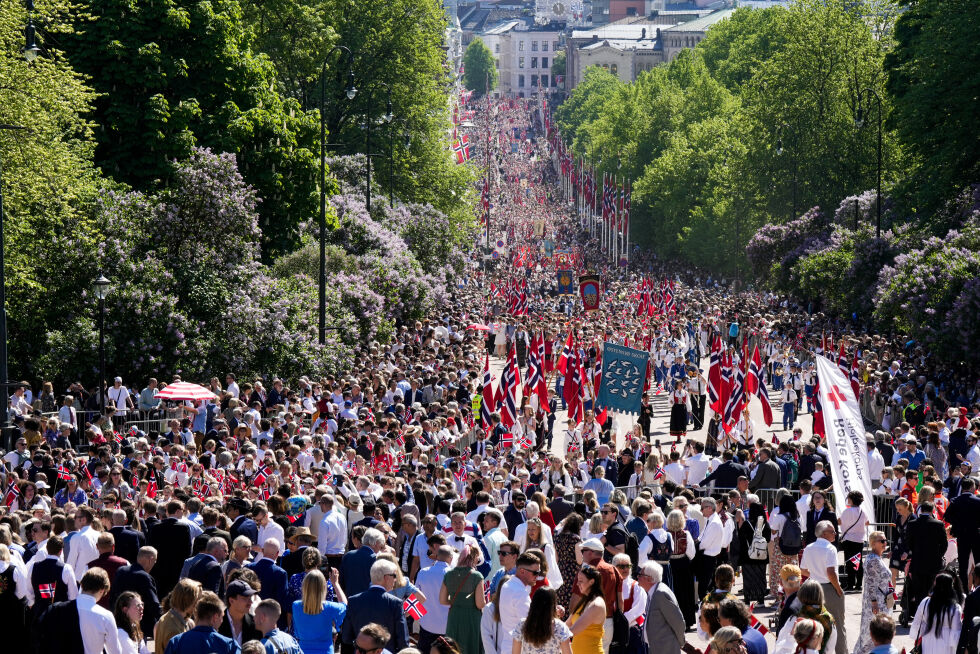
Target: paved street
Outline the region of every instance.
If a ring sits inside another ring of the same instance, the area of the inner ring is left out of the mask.
[[[770,388],[770,401],[773,407],[773,426],[765,429],[761,406],[757,399],[753,399],[750,406],[750,414],[761,436],[770,442],[774,433],[781,442],[792,438],[792,431],[782,431],[782,412],[778,402],[778,393],[773,393]],[[661,438],[664,452],[669,452],[669,395],[665,392],[653,398],[654,418],[651,428],[651,440]],[[861,594],[857,592],[846,593],[847,620],[845,624],[848,645],[851,649],[856,643],[860,626],[861,610]],[[555,425],[555,437],[552,448],[554,453],[564,456],[565,444],[558,427],[567,419],[567,412],[559,410]],[[633,423],[632,416],[618,415],[615,419],[617,445],[620,449],[624,444],[623,434],[628,432]],[[812,415],[805,412],[797,422],[797,426],[802,426],[805,440],[812,435]],[[909,650],[913,644],[905,629],[899,627],[899,634],[895,641],[896,648]],[[766,618],[774,612],[770,602],[768,607],[756,606],[755,613],[763,623],[767,623]],[[496,379],[500,378],[505,360],[491,357],[491,369]],[[696,631],[687,634],[688,642],[702,650],[708,644],[697,636]],[[706,428],[696,432],[688,432],[688,437],[704,443]],[[710,363],[707,358],[702,360],[701,367],[706,374]],[[704,418],[706,424],[712,412],[709,407]],[[767,636],[771,643],[775,643],[775,633]],[[741,579],[736,580],[736,589],[740,591]],[[841,554],[840,563],[845,562]]]

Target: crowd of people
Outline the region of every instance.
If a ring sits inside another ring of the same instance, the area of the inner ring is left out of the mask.
[[[203,384],[214,396],[197,402],[162,400],[163,383],[151,378],[138,393],[118,378],[103,392],[74,384],[60,394],[47,382],[36,396],[27,382],[16,389],[9,404],[19,436],[3,458],[0,530],[0,609],[11,651],[168,654],[210,652],[409,654],[646,654],[651,651],[727,654],[895,654],[896,629],[906,626],[921,654],[976,653],[980,594],[980,514],[975,471],[980,460],[977,384],[961,371],[951,374],[914,345],[899,344],[689,268],[668,266],[637,250],[628,269],[613,266],[557,193],[556,170],[543,137],[541,106],[521,100],[496,102],[481,110],[495,133],[494,227],[515,251],[528,244],[533,260],[473,268],[455,293],[453,314],[401,326],[391,344],[367,343],[350,370],[285,379],[212,378]],[[851,492],[845,506],[834,506],[834,476],[825,440],[804,423],[814,410],[812,356],[828,350],[827,337],[860,359],[859,385],[878,428],[867,434],[873,496]],[[627,425],[599,410],[590,389],[580,418],[565,416],[564,379],[555,364],[571,329],[590,377],[607,341],[647,348],[653,362],[640,413]],[[729,431],[706,405],[704,358],[716,338],[761,349],[767,383],[784,410],[782,430],[767,431],[747,408]],[[483,403],[488,364],[513,355],[524,369],[535,337],[543,339],[549,400],[525,393],[513,418]],[[604,280],[603,305],[590,315],[557,291],[554,266],[538,254],[542,234]],[[641,278],[668,278],[677,303],[672,312],[638,316],[636,289]],[[860,630],[847,632],[846,594],[862,594]],[[520,279],[528,310],[516,312],[505,291]],[[669,415],[669,437],[657,429]]]

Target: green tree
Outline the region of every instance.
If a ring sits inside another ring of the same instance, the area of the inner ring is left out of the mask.
[[[174,182],[176,170],[197,145],[235,154],[246,181],[256,189],[262,200],[259,210],[265,256],[294,247],[299,237],[299,222],[317,214],[317,160],[314,154],[318,131],[316,116],[303,111],[298,102],[279,94],[276,70],[268,58],[251,51],[238,0],[168,0],[134,3],[124,0],[95,0],[73,10],[74,28],[61,33],[58,44],[76,69],[89,78],[98,95],[91,118],[98,124],[96,162],[115,179],[149,192]]]
[[[555,54],[552,61],[551,72],[552,76],[564,76],[566,71],[566,54],[564,50],[561,50]]]
[[[616,76],[601,68],[594,66],[584,72],[582,82],[575,87],[570,95],[554,112],[555,123],[564,139],[570,142],[575,140],[580,127],[598,118],[600,114],[621,83]]]
[[[71,3],[66,0],[48,0],[39,4],[32,18],[42,28],[37,37],[42,54],[29,65],[21,53],[27,16],[23,2],[0,2],[0,124],[26,126],[30,131],[0,130],[0,172],[3,184],[5,265],[10,379],[37,379],[35,364],[39,355],[45,350],[44,335],[50,325],[68,322],[64,307],[78,303],[80,290],[89,287],[94,278],[73,266],[67,254],[79,250],[93,252],[101,240],[93,214],[94,200],[107,185],[92,163],[94,147],[93,126],[85,116],[96,95],[59,52],[50,49],[46,32],[71,29],[62,18]],[[95,306],[89,302],[84,308],[91,313]]]
[[[463,57],[464,71],[464,84],[468,89],[472,90],[479,96],[484,96],[497,86],[498,72],[493,54],[479,37],[472,40],[466,50]]]
[[[886,59],[887,87],[894,104],[890,122],[912,155],[912,168],[906,186],[923,215],[927,216],[961,188],[980,179],[980,133],[976,128],[976,118],[980,113],[980,49],[978,43],[980,17],[974,0],[901,0],[904,10],[895,27],[895,47]]]

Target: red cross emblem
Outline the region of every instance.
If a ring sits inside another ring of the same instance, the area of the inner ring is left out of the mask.
[[[846,404],[846,400],[842,394],[838,386],[834,385],[830,390],[829,395],[830,401],[833,403],[836,410],[839,410],[842,402]]]

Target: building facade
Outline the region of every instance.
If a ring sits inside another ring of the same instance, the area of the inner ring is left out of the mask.
[[[555,54],[562,50],[561,26],[554,24],[539,26],[528,20],[511,20],[487,29],[480,36],[493,54],[498,71],[498,86],[496,92],[501,98],[528,97],[534,94],[551,92],[554,87],[551,68]]]

